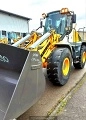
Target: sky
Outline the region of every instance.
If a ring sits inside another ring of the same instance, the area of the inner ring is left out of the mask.
[[[42,13],[45,13],[56,10],[61,10],[59,9],[64,8],[66,7],[70,9],[68,10],[74,11],[76,13],[77,17],[77,29],[80,28],[86,27],[86,0],[0,0],[0,9],[11,12],[17,14],[27,17],[32,18],[32,19],[29,24],[30,24],[30,30],[31,30],[35,29],[39,27],[40,21],[39,23]]]

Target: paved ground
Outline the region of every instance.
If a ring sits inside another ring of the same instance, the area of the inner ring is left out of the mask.
[[[84,69],[80,70],[76,70],[73,68],[71,72],[70,78],[68,82],[65,86],[62,87],[54,86],[50,83],[48,79],[46,81],[47,85],[46,83],[46,89],[44,93],[38,102],[33,106],[25,113],[18,118],[18,120],[28,120],[30,116],[46,116],[50,114],[52,111],[53,113],[53,111],[61,99],[66,96],[66,95],[70,90],[71,89],[76,85],[79,80],[80,82],[80,80],[86,71],[86,66]]]
[[[57,120],[86,120],[86,81],[81,88],[74,94],[76,95],[73,95],[73,96],[68,102],[64,110],[62,111],[64,112],[62,112],[58,115]],[[86,75],[85,78],[83,79],[86,79]]]

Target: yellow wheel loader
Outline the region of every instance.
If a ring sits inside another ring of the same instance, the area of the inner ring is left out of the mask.
[[[78,69],[82,69],[84,67],[86,59],[86,42],[83,41],[73,26],[76,22],[76,16],[73,11],[70,11],[66,8],[61,9],[63,10],[55,11],[51,12],[47,14],[43,14],[43,18],[40,23],[40,27],[44,27],[44,31],[42,35],[38,33],[36,30],[37,35],[36,37],[32,37],[32,35],[28,35],[23,38],[12,45],[8,45],[1,43],[0,44],[0,120],[11,120],[18,117],[26,111],[34,104],[36,103],[44,91],[46,86],[45,79],[42,69],[42,68],[46,68],[47,70],[47,74],[49,79],[53,84],[64,85],[66,84],[69,78],[71,69],[71,65],[73,62],[74,67]],[[28,40],[26,39],[31,39],[31,42],[30,42],[26,44],[22,48],[21,44],[26,43],[24,42]],[[42,24],[43,19],[47,19],[45,21],[45,25]],[[36,36],[35,32],[34,33]]]
[[[70,75],[71,68],[72,62],[76,69],[80,69],[84,68],[86,60],[86,42],[81,38],[79,34],[79,31],[76,31],[75,26],[76,28],[76,15],[73,11],[69,11],[68,8],[64,8],[58,11],[54,11],[47,14],[43,13],[42,15],[44,20],[45,19],[45,25],[43,26],[42,23],[43,20],[41,22],[41,26],[43,27],[44,27],[44,32],[42,36],[33,44],[29,47],[29,51],[30,49],[32,50],[39,51],[40,54],[42,59],[42,66],[47,69],[47,74],[49,79],[53,84],[58,85],[64,85],[66,84],[68,80]]]

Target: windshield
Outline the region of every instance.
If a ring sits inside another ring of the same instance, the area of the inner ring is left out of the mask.
[[[64,34],[66,25],[67,16],[63,15],[58,12],[52,12],[54,13],[49,13],[47,18],[46,18],[44,30],[44,33],[48,32],[51,28],[54,28],[58,34],[62,34],[60,35]]]

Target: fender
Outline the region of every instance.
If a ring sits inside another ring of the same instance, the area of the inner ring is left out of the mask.
[[[70,51],[72,56],[73,54],[73,52],[71,44],[67,42],[65,43],[61,41],[62,42],[60,42],[54,45],[57,47],[59,47],[68,48]]]

